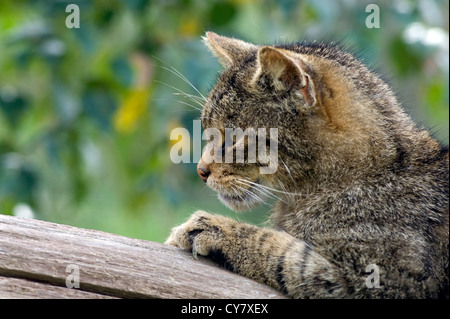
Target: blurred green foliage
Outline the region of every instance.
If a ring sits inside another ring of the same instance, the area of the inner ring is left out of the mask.
[[[432,0],[358,1],[340,0],[269,1],[119,0],[80,1],[36,0],[22,1],[2,0],[0,12],[0,213],[21,215],[18,204],[25,203],[32,209],[36,218],[158,241],[164,240],[171,228],[197,209],[235,215],[219,203],[212,191],[206,188],[195,172],[195,164],[173,164],[169,157],[170,142],[169,135],[171,128],[182,126],[192,130],[192,120],[199,118],[199,111],[186,105],[191,102],[175,94],[177,89],[193,94],[197,94],[187,83],[174,74],[173,67],[187,77],[200,92],[207,93],[220,69],[219,64],[204,47],[200,37],[208,30],[257,43],[275,43],[308,40],[340,41],[391,83],[408,112],[419,122],[432,129],[438,139],[447,144],[449,128],[448,51],[448,1]],[[380,7],[380,29],[368,29],[364,23],[368,14],[365,9],[370,2]],[[80,9],[80,28],[67,28],[65,23],[67,16],[66,5],[76,3]],[[239,215],[239,219],[262,223],[270,207],[262,207],[252,212]]]

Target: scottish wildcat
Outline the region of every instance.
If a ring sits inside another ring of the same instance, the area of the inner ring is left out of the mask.
[[[219,199],[234,210],[245,210],[263,201],[270,195],[278,197],[271,220],[275,228],[261,228],[221,216],[199,211],[192,215],[187,222],[173,229],[166,243],[209,257],[232,271],[274,287],[295,298],[449,298],[449,156],[448,149],[433,139],[427,131],[417,126],[403,111],[389,87],[377,76],[352,56],[335,46],[318,43],[306,43],[260,46],[208,32],[205,38],[206,45],[225,67],[209,96],[202,113],[203,128],[215,127],[225,134],[225,128],[278,128],[278,170],[273,174],[260,174],[258,169],[263,163],[228,163],[206,160],[212,153],[204,154],[198,165],[198,173],[208,186],[218,192]],[[247,146],[244,138],[224,147],[222,152],[233,151],[240,142]]]

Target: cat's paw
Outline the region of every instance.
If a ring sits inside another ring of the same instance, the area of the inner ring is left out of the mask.
[[[197,211],[183,224],[177,227],[173,228],[171,233],[165,243],[166,244],[186,249],[191,250],[195,258],[199,255],[207,256],[212,252],[222,249],[224,245],[227,245],[228,237],[226,234],[233,228],[232,225],[238,222],[228,218],[218,215],[214,215],[201,211]]]

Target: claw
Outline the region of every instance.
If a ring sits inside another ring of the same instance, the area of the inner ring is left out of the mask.
[[[196,260],[198,260],[197,252],[193,246],[192,250],[193,258]]]

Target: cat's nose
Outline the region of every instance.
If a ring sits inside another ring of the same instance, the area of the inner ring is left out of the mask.
[[[211,171],[207,168],[199,166],[197,168],[197,172],[202,180],[206,183],[207,181],[208,176],[211,174]]]

